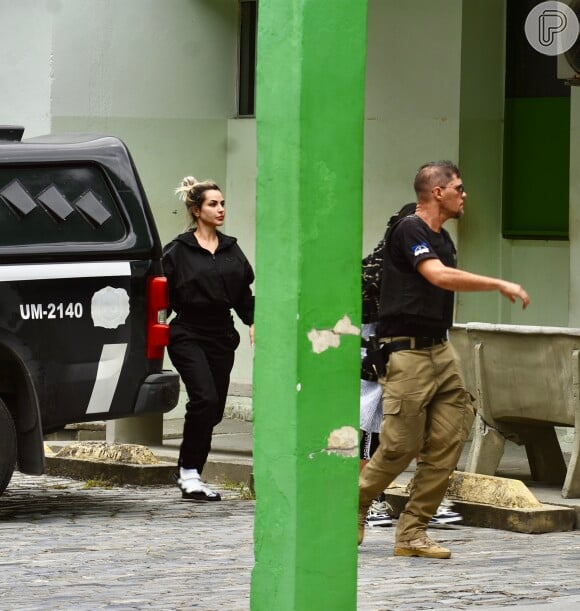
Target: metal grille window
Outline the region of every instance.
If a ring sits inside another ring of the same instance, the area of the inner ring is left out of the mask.
[[[33,244],[52,248],[51,252],[65,252],[73,244],[77,249],[80,245],[120,243],[127,238],[128,227],[114,195],[101,172],[94,166],[61,165],[50,166],[32,165],[27,167],[17,166],[0,167],[0,247],[21,247]]]
[[[238,117],[255,116],[256,47],[257,33],[257,0],[240,0],[240,19],[238,61]]]

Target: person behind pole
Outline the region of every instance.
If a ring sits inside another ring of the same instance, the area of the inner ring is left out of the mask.
[[[361,355],[362,360],[360,390],[360,470],[364,467],[379,445],[379,434],[383,419],[382,396],[382,389],[373,370],[365,366],[366,348],[370,336],[376,336],[378,320],[385,238],[383,237],[370,254],[362,260],[362,321],[361,336],[362,340]],[[383,491],[371,502],[365,522],[366,527],[387,527],[393,524],[392,510]],[[437,526],[462,523],[462,516],[451,508],[452,504],[444,500],[430,521],[428,526]],[[393,224],[405,216],[416,213],[416,202],[406,204],[395,214],[390,217],[387,226],[387,232]]]
[[[427,163],[420,167],[413,182],[418,201],[415,214],[402,218],[386,233],[379,314],[378,334],[386,367],[380,373],[379,381],[382,387],[384,418],[379,437],[379,446],[359,475],[359,545],[363,540],[366,515],[373,499],[382,491],[418,456],[417,464],[407,503],[398,520],[395,536],[394,555],[449,559],[451,552],[431,539],[426,532],[430,520],[445,495],[450,476],[457,464],[474,419],[474,410],[464,384],[457,356],[446,337],[453,320],[454,291],[498,291],[512,302],[521,301],[524,308],[531,302],[526,291],[518,284],[457,269],[455,247],[443,225],[447,220],[462,217],[467,196],[458,167],[449,161]]]
[[[379,433],[383,419],[382,404],[382,389],[377,380],[376,372],[370,367],[366,367],[367,344],[370,336],[376,335],[378,316],[383,260],[384,238],[382,238],[372,252],[362,259],[362,318],[361,337],[362,341],[361,354],[362,359],[360,389],[360,470],[364,467],[369,460],[379,444]],[[391,526],[393,522],[390,508],[386,500],[385,494],[382,490],[372,502],[366,515],[365,526],[372,527],[376,526],[385,527]],[[413,202],[402,207],[400,211],[389,219],[388,228],[400,218],[415,211],[416,204]]]
[[[185,386],[188,398],[178,464],[179,471],[177,483],[182,492],[182,498],[195,501],[219,501],[222,497],[200,479],[210,450],[213,428],[222,420],[228,391],[235,350],[239,344],[240,336],[235,328],[231,312],[232,307],[244,323],[249,326],[250,344],[254,344],[254,299],[250,286],[254,279],[253,270],[234,238],[217,231],[225,221],[225,201],[219,186],[210,180],[199,182],[194,177],[185,177],[176,191],[184,202],[191,224],[190,229],[178,236],[165,247],[163,253],[163,268],[168,280],[170,309],[176,316],[171,320],[168,353]]]

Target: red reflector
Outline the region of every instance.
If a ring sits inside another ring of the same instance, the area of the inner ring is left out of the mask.
[[[148,278],[147,301],[147,359],[162,359],[164,355],[164,348],[169,344],[169,326],[158,321],[163,320],[164,312],[167,308],[169,304],[167,278],[160,276]]]

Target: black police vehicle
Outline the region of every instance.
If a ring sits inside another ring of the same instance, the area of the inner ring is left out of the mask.
[[[154,412],[167,412],[178,403],[179,375],[162,368],[164,349],[169,338],[165,315],[168,299],[166,280],[162,274],[160,241],[148,202],[128,150],[119,139],[108,136],[77,134],[24,139],[22,127],[0,127],[0,494],[7,487],[17,462],[20,472],[41,475],[44,470],[43,434],[75,422],[111,419]]]

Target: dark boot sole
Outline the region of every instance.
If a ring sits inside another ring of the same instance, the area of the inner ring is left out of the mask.
[[[182,492],[182,500],[186,500],[196,502],[206,503],[207,502],[214,502],[221,501],[221,496],[217,495],[214,497],[208,497],[204,494],[199,492],[188,493],[186,492]]]
[[[451,552],[439,551],[434,551],[420,550],[404,548],[394,548],[394,556],[414,557],[418,557],[434,559],[449,559],[451,556]]]

